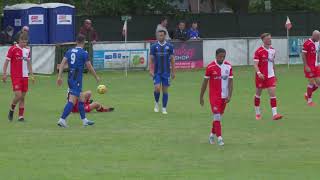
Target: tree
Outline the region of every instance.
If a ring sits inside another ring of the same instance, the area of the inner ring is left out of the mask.
[[[248,13],[249,6],[249,2],[251,1],[247,0],[226,0],[226,4],[230,6],[232,8],[235,13]]]

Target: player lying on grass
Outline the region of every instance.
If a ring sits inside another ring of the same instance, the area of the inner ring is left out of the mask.
[[[8,115],[9,122],[13,120],[14,111],[17,104],[19,103],[19,114],[18,121],[24,121],[24,119],[25,97],[28,91],[28,78],[30,73],[33,84],[35,80],[32,71],[32,64],[30,58],[30,50],[27,46],[29,37],[27,33],[21,33],[19,37],[18,44],[12,45],[8,51],[6,59],[4,63],[3,70],[3,75],[2,79],[5,83],[7,79],[7,68],[10,62],[10,72],[12,84],[12,88],[15,95],[11,103],[11,106]]]
[[[255,111],[256,115],[256,120],[260,120],[261,118],[260,101],[261,94],[263,89],[267,89],[268,92],[270,97],[270,103],[272,110],[273,120],[278,120],[282,118],[283,116],[277,113],[277,101],[275,92],[276,88],[276,78],[274,68],[274,63],[276,51],[272,48],[271,44],[271,34],[267,33],[263,33],[261,36],[261,40],[263,41],[263,45],[255,51],[254,58],[254,67],[256,74],[256,94],[254,98]]]
[[[226,107],[227,103],[229,103],[231,99],[233,90],[233,76],[232,67],[229,62],[225,61],[226,53],[224,49],[221,48],[216,50],[216,59],[207,66],[204,78],[201,89],[200,98],[200,105],[202,106],[204,105],[204,101],[203,97],[206,90],[209,82],[209,98],[213,115],[213,118],[211,132],[209,138],[209,143],[214,145],[214,136],[217,136],[218,141],[218,145],[224,145],[223,138],[222,139],[221,120],[222,116]]]
[[[106,107],[101,104],[101,103],[94,101],[91,99],[92,95],[92,92],[90,91],[85,91],[84,93],[83,91],[84,101],[84,106],[85,112],[89,113],[90,112],[93,110],[96,110],[98,112],[110,112],[114,111],[114,108],[112,107]],[[73,107],[72,112],[75,113],[79,113],[79,107],[78,109],[79,103],[78,99]],[[70,93],[68,93],[68,100],[69,102]]]
[[[317,55],[319,48],[320,31],[315,30],[313,33],[311,38],[305,41],[302,52],[302,57],[304,65],[304,70],[305,76],[308,80],[309,82],[307,86],[307,92],[305,93],[305,97],[308,106],[315,106],[314,102],[312,100],[312,96],[313,92],[317,90],[320,85],[320,74],[319,67],[317,61]]]
[[[84,50],[85,41],[85,37],[80,34],[77,38],[77,44],[75,48],[71,48],[66,52],[64,57],[59,68],[59,72],[57,81],[57,85],[60,86],[62,85],[62,77],[63,69],[68,62],[69,70],[68,78],[69,94],[69,100],[65,106],[64,110],[57,124],[61,127],[66,128],[68,127],[66,119],[71,112],[77,101],[79,101],[78,105],[79,113],[80,111],[80,116],[84,126],[92,125],[95,123],[87,119],[85,110],[84,106],[84,102],[85,98],[82,92],[82,86],[83,76],[84,64],[95,78],[98,83],[100,80],[92,66],[89,60],[88,52]]]

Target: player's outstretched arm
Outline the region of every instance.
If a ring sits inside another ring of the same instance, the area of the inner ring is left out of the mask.
[[[29,60],[28,59],[27,64],[28,70],[31,77],[32,83],[35,83],[35,78],[33,72],[32,66],[32,62]]]
[[[96,73],[96,72],[93,67],[90,61],[87,61],[86,64],[87,67],[90,72],[95,78],[98,83],[100,80],[100,79]]]
[[[7,71],[8,65],[10,61],[9,59],[6,59],[3,66],[3,74],[2,81],[5,83],[7,79]]]
[[[233,80],[234,79],[230,78],[228,84],[229,85],[228,88],[228,96],[227,103],[231,101],[231,99],[233,91]]]
[[[57,83],[58,86],[61,86],[63,81],[62,80],[62,76],[63,70],[67,62],[67,58],[64,57],[61,62],[59,68],[58,76]]]
[[[206,91],[209,79],[205,78],[202,83],[200,95],[200,105],[203,106],[204,104],[204,97],[203,99],[204,95],[204,94]]]
[[[171,69],[172,79],[175,79],[176,74],[175,73],[176,69],[175,71],[175,60],[174,55],[171,55]]]

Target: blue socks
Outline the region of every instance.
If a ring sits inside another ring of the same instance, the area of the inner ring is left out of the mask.
[[[155,102],[157,102],[158,104],[160,96],[160,92],[158,92],[154,91],[154,94]]]
[[[163,109],[164,108],[168,107],[167,106],[168,100],[168,93],[163,93],[162,102]]]
[[[84,104],[84,102],[79,101],[78,105],[78,109],[79,109],[80,116],[82,120],[86,118]]]
[[[74,105],[73,104],[72,102],[68,101],[67,104],[66,104],[62,115],[61,118],[65,120],[69,114],[70,114],[72,110]]]

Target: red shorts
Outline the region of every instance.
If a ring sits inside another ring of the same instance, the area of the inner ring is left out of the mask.
[[[18,77],[11,77],[12,83],[12,87],[13,91],[17,91],[26,92],[28,91],[28,77],[16,78]]]
[[[261,79],[257,76],[256,77],[256,88],[263,89],[267,88],[276,87],[276,78],[274,77],[268,78],[263,80]]]
[[[320,77],[320,70],[319,66],[315,67],[310,67],[311,72],[306,72],[305,67],[304,69],[305,77],[309,79],[311,78],[315,78]]]
[[[89,113],[90,112],[91,112],[90,104],[85,104],[85,112]]]
[[[215,98],[213,101],[212,103],[211,101],[211,107],[212,113],[217,114],[224,114],[224,111],[226,107],[227,103],[226,104],[226,99],[219,98]]]
[[[86,112],[88,113],[91,112],[90,104],[85,103],[84,105],[85,111]],[[72,112],[75,113],[79,113],[78,104],[78,103],[73,107]]]

